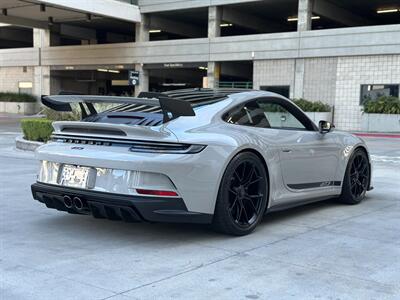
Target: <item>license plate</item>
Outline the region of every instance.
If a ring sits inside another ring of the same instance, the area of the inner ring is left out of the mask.
[[[61,177],[60,180],[60,184],[66,186],[78,188],[87,188],[87,186],[89,179],[91,168],[87,167],[83,167],[70,165],[64,165],[62,171]]]

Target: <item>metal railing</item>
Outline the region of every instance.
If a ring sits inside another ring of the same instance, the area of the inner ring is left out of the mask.
[[[234,82],[223,81],[219,82],[219,88],[231,88],[248,89],[253,89],[253,82],[238,82],[240,81]]]

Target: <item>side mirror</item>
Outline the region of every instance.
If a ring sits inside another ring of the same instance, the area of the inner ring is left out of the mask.
[[[319,131],[321,134],[325,134],[330,132],[331,130],[335,128],[335,126],[329,122],[321,120],[320,122],[319,120]]]

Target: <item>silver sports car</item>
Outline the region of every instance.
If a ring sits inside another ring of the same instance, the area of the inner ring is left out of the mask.
[[[73,103],[81,108],[82,122],[55,122],[52,140],[36,150],[41,166],[37,181],[32,187],[33,197],[48,207],[75,214],[90,214],[97,218],[130,221],[201,223],[209,223],[222,232],[234,235],[244,235],[252,232],[266,213],[310,202],[333,198],[347,204],[358,204],[371,188],[371,165],[367,147],[361,139],[349,133],[336,131],[328,121],[321,121],[316,125],[291,101],[277,94],[261,91],[193,89],[159,93],[143,93],[136,98],[127,97],[90,96],[65,94],[41,97],[43,104],[57,111],[71,111]],[[108,110],[99,111],[99,107],[104,107],[106,103],[112,103]]]

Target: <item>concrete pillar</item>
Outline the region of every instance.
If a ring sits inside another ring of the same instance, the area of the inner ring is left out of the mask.
[[[219,37],[221,34],[221,27],[220,27],[222,20],[222,8],[217,6],[210,6],[208,16],[208,37],[211,38]],[[218,62],[208,62],[207,80],[207,84],[208,88],[218,88],[219,84],[221,69],[221,64]]]
[[[149,30],[150,32],[150,19],[148,15],[144,14],[142,14],[141,17],[142,21],[140,23],[136,23],[135,26],[135,33],[136,37],[135,38],[136,42],[145,42],[149,41],[150,35]]]
[[[217,6],[211,6],[209,7],[208,20],[208,37],[210,38],[219,37],[221,34],[221,27],[220,27],[222,19],[222,8]]]
[[[139,71],[139,85],[137,86],[135,86],[135,96],[137,96],[142,92],[148,92],[149,90],[149,74],[148,70],[143,67],[143,64],[135,64],[135,70],[138,71]]]
[[[305,66],[305,59],[296,59],[295,64],[294,85],[293,94],[292,98],[298,99],[304,97],[304,86]]]
[[[39,98],[37,99],[39,99],[41,95],[49,95],[50,93],[50,67],[46,66],[36,66],[38,67],[34,67],[33,88],[33,94]]]
[[[221,70],[221,64],[218,62],[208,62],[207,79],[208,77],[208,88],[217,88],[219,87],[219,83]]]
[[[33,84],[33,94],[39,98],[42,95],[50,95],[50,66],[42,66],[40,58],[39,62],[39,66],[34,67]],[[33,43],[35,48],[39,48],[39,52],[41,52],[41,49],[45,47],[50,47],[50,30],[38,29],[33,29]],[[39,58],[42,57],[40,53]]]
[[[36,48],[50,47],[50,39],[51,35],[50,30],[40,29],[34,29],[33,32],[33,46]]]
[[[150,32],[150,19],[148,15],[142,13],[141,17],[142,21],[140,23],[136,23],[136,34],[135,32],[136,37],[135,38],[136,42],[145,42],[149,41],[150,37],[149,30]],[[135,70],[140,72],[139,79],[139,85],[135,87],[135,96],[138,96],[141,92],[145,92],[149,91],[149,77],[148,70],[145,69],[141,63],[137,63],[136,65],[135,63]]]
[[[313,4],[314,0],[299,0],[298,13],[298,31],[304,31],[311,30],[312,26],[312,12]]]

